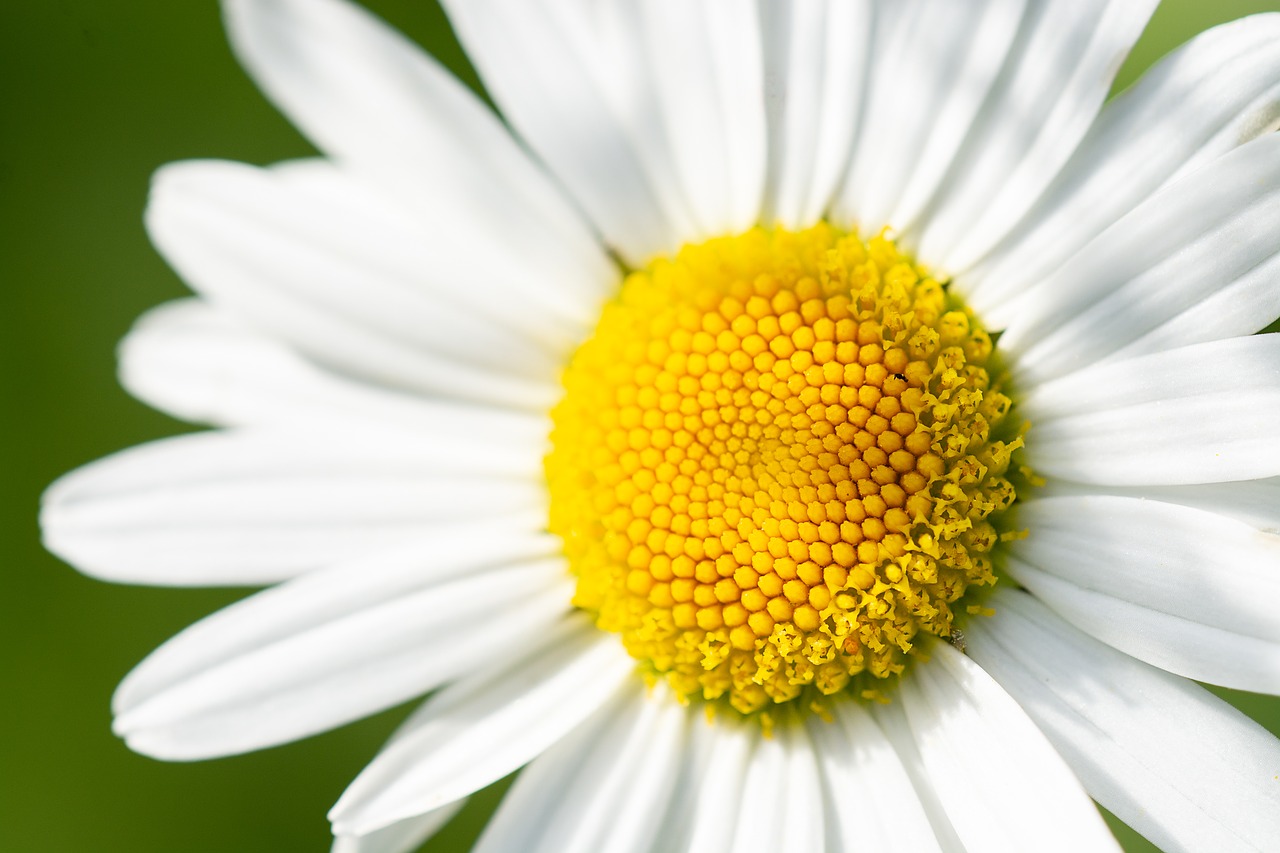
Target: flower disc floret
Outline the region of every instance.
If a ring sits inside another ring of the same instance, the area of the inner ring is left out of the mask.
[[[1017,497],[1007,469],[1021,439],[1009,416],[1011,402],[993,377],[993,342],[969,311],[883,235],[864,242],[825,223],[800,232],[762,229],[689,247],[630,275],[564,373],[564,397],[553,413],[552,449],[545,466],[551,494],[550,528],[562,537],[577,583],[574,604],[594,613],[600,628],[619,633],[628,651],[683,696],[727,701],[744,714],[807,695],[814,699],[854,687],[870,697],[878,680],[901,673],[921,633],[948,637],[969,589],[995,583],[990,554],[999,537],[994,521]]]

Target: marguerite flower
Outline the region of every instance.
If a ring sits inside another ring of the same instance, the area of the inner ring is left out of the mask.
[[[157,177],[147,219],[155,243],[200,295],[148,314],[122,346],[124,384],[159,409],[221,429],[142,446],[76,471],[50,489],[43,518],[49,547],[90,575],[138,584],[274,586],[185,630],[130,673],[115,696],[116,729],[136,751],[175,761],[235,754],[300,738],[430,693],[331,811],[337,850],[408,851],[450,817],[471,793],[527,764],[479,843],[481,851],[1116,850],[1090,796],[1167,850],[1269,850],[1280,836],[1280,743],[1192,680],[1280,694],[1280,443],[1280,337],[1257,334],[1280,309],[1280,15],[1249,18],[1202,34],[1104,107],[1112,77],[1155,5],[1154,0],[931,0],[775,2],[453,0],[445,5],[505,122],[407,42],[343,0],[227,0],[232,43],[264,90],[326,156],[264,169],[218,161],[169,165]]]

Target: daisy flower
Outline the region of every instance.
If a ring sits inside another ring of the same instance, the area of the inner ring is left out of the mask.
[[[125,679],[114,700],[115,730],[139,753],[176,761],[231,755],[301,738],[429,694],[331,810],[336,851],[411,851],[482,787],[525,767],[478,843],[479,851],[1114,851],[1094,799],[1167,851],[1273,850],[1280,835],[1280,743],[1196,682],[1280,694],[1280,337],[1258,334],[1280,309],[1280,15],[1255,16],[1203,33],[1109,103],[1111,79],[1153,10],[1155,0],[922,0],[801,2],[452,0],[444,5],[496,106],[496,113],[395,32],[343,0],[226,0],[232,45],[259,85],[324,155],[267,168],[212,161],[168,165],[156,177],[146,221],[156,246],[199,295],[148,313],[121,346],[123,384],[158,409],[219,428],[131,449],[68,475],[48,491],[42,519],[49,547],[86,573],[115,581],[168,585],[270,585],[172,638]]]

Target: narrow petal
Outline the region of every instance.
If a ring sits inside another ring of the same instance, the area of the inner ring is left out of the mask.
[[[523,774],[512,793],[513,807],[480,846],[480,850],[519,850],[531,853],[642,853],[651,849],[679,777],[690,714],[663,686],[646,696],[643,685],[638,682],[625,692],[625,702],[610,717],[603,731],[586,744],[578,738],[567,738],[535,760],[526,774],[545,761],[558,771],[554,780],[541,771],[526,783]]]
[[[816,755],[809,733],[797,725],[782,725],[769,738],[758,737],[746,770],[742,794],[742,809],[738,817],[731,850],[735,853],[806,853],[824,848],[826,835],[823,799]]]
[[[572,785],[583,763],[596,753],[608,750],[621,732],[616,724],[618,719],[630,724],[637,711],[642,687],[637,681],[616,692],[614,696],[562,738],[533,759],[519,774],[485,827],[471,853],[505,853],[528,850],[528,839],[540,837],[557,808],[563,806],[564,794]]]
[[[635,663],[613,636],[602,632],[581,615],[566,619],[560,628],[546,633],[542,643],[527,647],[525,655],[513,655],[510,663],[448,686],[433,696],[348,788],[329,815],[338,834],[364,834],[463,797],[519,768],[573,730],[633,679]]]
[[[1000,344],[1011,355],[1018,380],[1027,385],[1046,381],[1091,364],[1160,351],[1178,346],[1255,333],[1280,313],[1280,294],[1273,285],[1280,268],[1280,168],[1280,136],[1272,134],[1241,147],[1160,192],[1106,231],[1050,277],[1033,285],[1019,299]]]
[[[157,585],[263,585],[316,568],[434,535],[442,526],[502,514],[534,514],[543,507],[545,489],[535,480],[488,469],[492,447],[481,437],[434,442],[391,433],[315,429],[194,434],[158,441],[100,460],[62,477],[45,494],[41,520],[46,546],[84,572],[106,580]]]
[[[458,813],[468,801],[463,798],[433,811],[393,824],[385,828],[363,836],[337,836],[329,853],[413,853],[428,839],[434,835]]]
[[[1280,475],[1280,445],[1270,439],[1273,426],[1280,418],[1280,335],[1269,334],[1216,341],[1089,367],[1034,388],[1020,403],[1018,412],[1032,424],[1027,455],[1029,464],[1042,474],[1083,483],[1110,485],[1171,485],[1256,479]]]
[[[1158,0],[1046,0],[1029,4],[1000,78],[982,107],[949,170],[947,181],[919,223],[918,253],[923,262],[945,273],[961,272],[977,262],[1014,227],[1041,196],[1090,128],[1110,89],[1114,76],[1157,5]]]
[[[874,4],[830,0],[796,3],[780,0],[764,0],[761,5],[769,147],[769,161],[764,220],[795,229],[810,226],[822,216],[848,166],[860,118],[874,23]]]
[[[172,760],[188,760],[249,751],[308,736],[390,707],[419,695],[541,635],[564,615],[572,593],[566,570],[549,538],[532,534],[516,535],[504,525],[468,525],[442,534],[431,541],[316,572],[258,594],[196,623],[156,650],[125,679],[115,694],[116,731],[137,751]]]
[[[1267,851],[1280,836],[1280,741],[1248,717],[1197,685],[1137,661],[1080,633],[1026,593],[1000,588],[991,601],[996,617],[971,621],[966,633],[969,654],[1018,701],[1080,778],[1092,797],[1168,853]]]
[[[967,853],[967,849],[948,816],[939,792],[930,776],[901,701],[894,701],[886,705],[872,706],[871,711],[873,717],[894,748],[912,784],[927,817],[930,829],[943,853]]]
[[[1181,505],[1232,518],[1268,534],[1280,534],[1280,478],[1273,477],[1264,479],[1176,486],[1111,487],[1076,486],[1063,483],[1054,483],[1042,494],[1109,494]]]
[[[811,720],[809,727],[822,769],[833,840],[827,847],[833,850],[854,850],[862,848],[890,853],[935,853],[941,850],[918,794],[891,743],[865,708],[853,702],[841,702],[833,706],[834,721]]]
[[[873,234],[886,225],[903,230],[914,223],[938,188],[993,86],[1011,49],[1026,7],[1025,0],[912,0],[906,3],[881,4],[877,10],[882,19],[874,44],[867,112],[847,180],[835,207],[837,218],[856,223],[863,234]]]
[[[1198,680],[1257,692],[1280,693],[1280,620],[1276,619],[1275,602],[1280,600],[1280,574],[1274,570],[1280,555],[1280,538],[1237,521],[1188,507],[1129,497],[1098,495],[1034,499],[1019,508],[1018,522],[1032,533],[1009,547],[1009,573],[1072,624],[1113,647],[1163,669]]]
[[[742,790],[752,746],[759,733],[750,729],[751,723],[739,724],[722,716],[713,721],[696,714],[690,721],[690,756],[684,763],[683,774],[653,850],[689,853],[728,853],[733,842],[733,828],[742,820]]]
[[[282,111],[330,157],[394,194],[421,214],[429,230],[449,237],[431,242],[436,251],[456,257],[499,255],[518,260],[524,276],[570,293],[593,293],[613,280],[611,265],[584,223],[548,177],[535,165],[488,108],[422,51],[359,7],[340,0],[224,0],[226,20],[233,47],[247,69]]]
[[[318,198],[276,172],[233,163],[194,162],[170,165],[156,175],[147,212],[148,231],[159,249],[196,291],[319,362],[380,385],[498,404],[543,407],[555,398],[556,371],[564,354],[576,343],[575,333],[549,319],[532,331],[516,315],[539,318],[520,290],[498,282],[518,281],[476,259],[502,257],[493,245],[464,259],[449,259],[449,250],[434,247],[457,245],[447,232],[427,253],[418,230],[367,211],[374,206],[359,197],[353,184],[341,199]],[[596,300],[581,299],[580,336]]]
[[[1002,302],[1046,280],[1063,262],[1167,183],[1202,167],[1235,147],[1273,130],[1280,115],[1280,15],[1267,14],[1248,17],[1208,30],[1167,56],[1127,91],[1109,102],[1071,160],[1039,203],[983,263],[961,276],[956,285],[965,291],[971,304],[988,319],[996,317]]]
[[[506,470],[536,474],[549,426],[544,415],[424,398],[351,380],[320,367],[281,342],[260,333],[200,299],[183,299],[161,305],[142,315],[120,347],[120,378],[129,392],[150,405],[184,420],[223,426],[288,426],[306,429],[319,422],[377,431],[399,431],[432,441],[483,436],[498,453]],[[523,453],[525,464],[501,450],[508,447]],[[475,462],[483,467],[487,456]]]
[[[699,233],[691,236],[708,237],[743,231],[759,221],[767,159],[760,24],[754,4],[723,0],[689,3],[684,0],[652,0],[637,5],[647,50],[647,63],[676,171]]]
[[[1120,850],[1097,810],[1062,759],[1015,701],[972,661],[947,644],[935,643],[930,647],[931,660],[919,666],[901,684],[900,697],[924,765],[941,802],[966,848],[985,852]]]
[[[628,2],[587,3],[580,0],[536,9],[519,0],[449,0],[444,5],[488,89],[513,126],[559,178],[611,244],[632,264],[641,265],[699,235],[741,230],[758,219],[766,165],[766,143],[760,38],[754,4],[729,2],[636,4]]]
[[[443,4],[468,55],[507,120],[556,175],[607,240],[635,265],[679,243],[678,229],[688,221],[670,157],[658,129],[643,121],[633,123],[629,113],[651,122],[657,117],[653,91],[636,78],[643,63],[634,43],[604,45],[587,18],[586,3],[566,3],[539,9],[518,0],[447,0]],[[602,17],[621,14],[612,4],[599,10]],[[610,75],[609,53],[617,64]]]

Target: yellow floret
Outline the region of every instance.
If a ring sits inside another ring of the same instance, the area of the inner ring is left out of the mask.
[[[693,246],[630,276],[564,374],[565,397],[553,412],[552,449],[545,466],[551,497],[550,529],[561,536],[578,582],[574,604],[595,614],[600,627],[620,633],[627,650],[686,697],[721,698],[745,714],[775,703],[845,690],[856,675],[879,680],[901,672],[921,633],[947,638],[967,590],[995,583],[989,553],[1000,537],[992,523],[1017,497],[1006,470],[1021,441],[993,364],[991,339],[972,315],[883,235],[865,241],[822,223],[801,232],[759,229]]]

